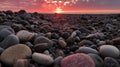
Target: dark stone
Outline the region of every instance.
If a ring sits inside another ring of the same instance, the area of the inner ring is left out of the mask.
[[[115,59],[110,57],[106,57],[104,60],[104,67],[120,67],[120,65]]]
[[[0,43],[0,47],[4,48],[5,49],[11,46],[19,43],[19,41],[18,37],[12,34],[8,36]]]

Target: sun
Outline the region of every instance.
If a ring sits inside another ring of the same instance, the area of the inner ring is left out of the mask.
[[[63,12],[62,8],[58,7],[55,9],[55,13],[62,13]]]

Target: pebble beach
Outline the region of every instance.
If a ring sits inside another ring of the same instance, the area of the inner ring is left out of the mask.
[[[0,11],[0,67],[120,67],[120,14],[56,14],[58,13],[52,14],[44,14],[35,12],[33,13],[29,13],[24,10],[21,10],[17,12],[14,12],[10,10],[6,10],[8,11]]]

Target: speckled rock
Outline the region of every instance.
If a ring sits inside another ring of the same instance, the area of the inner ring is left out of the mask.
[[[106,57],[104,60],[104,67],[120,67],[120,64],[116,61],[118,60],[114,60],[116,59],[110,57]]]
[[[23,30],[19,31],[16,35],[16,37],[17,35],[21,42],[22,41],[29,41],[30,40],[34,37],[35,33],[32,33],[25,30]]]
[[[51,56],[40,53],[33,53],[32,58],[34,61],[40,64],[47,65],[51,65],[54,61],[52,57]]]
[[[103,60],[99,55],[95,54],[88,54],[93,60],[95,64],[95,67],[103,67]]]
[[[114,46],[110,45],[102,45],[101,47],[100,45],[99,51],[102,56],[107,57],[118,57],[120,54],[120,52],[118,48]]]
[[[9,66],[13,65],[16,60],[18,59],[22,59],[26,58],[31,57],[32,53],[30,48],[27,46],[23,44],[17,44],[8,48],[1,54],[0,58],[1,62],[2,62],[7,65]]]
[[[10,35],[9,35],[1,42],[0,43],[0,47],[4,48],[5,49],[11,46],[19,43],[19,40],[17,36],[13,34]]]
[[[84,53],[88,54],[91,53],[95,54],[99,54],[100,53],[96,50],[92,48],[88,47],[80,47],[77,51],[76,49],[77,54],[79,52],[80,53]]]
[[[62,59],[61,63],[61,67],[95,67],[95,63],[94,62],[91,58],[91,57],[86,54],[81,53],[77,53],[77,54],[70,55]],[[71,60],[71,58],[72,58],[72,59]]]
[[[19,59],[14,63],[13,67],[29,67],[29,61],[26,59]]]

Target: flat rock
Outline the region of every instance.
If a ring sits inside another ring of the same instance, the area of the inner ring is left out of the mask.
[[[120,54],[120,52],[118,48],[114,46],[110,45],[102,45],[101,47],[100,45],[99,51],[102,56],[107,57],[118,57]]]
[[[32,58],[34,61],[40,64],[47,65],[51,65],[54,61],[52,57],[51,56],[40,53],[33,53]]]
[[[76,51],[76,52],[90,54],[88,53],[98,54],[100,53],[96,50],[92,48],[88,47],[81,47],[77,50]]]
[[[50,48],[53,44],[53,42],[49,39],[43,36],[40,36],[36,38],[34,42],[34,44],[44,43],[48,43],[48,44]]]
[[[27,46],[23,44],[17,44],[8,48],[1,54],[0,58],[1,62],[2,62],[7,65],[9,66],[13,65],[16,60],[18,59],[22,59],[26,58],[31,57],[32,53],[31,49]]]
[[[94,62],[91,58],[91,57],[86,54],[81,53],[77,53],[77,54],[70,55],[62,59],[61,63],[61,67],[95,67],[95,63]]]

